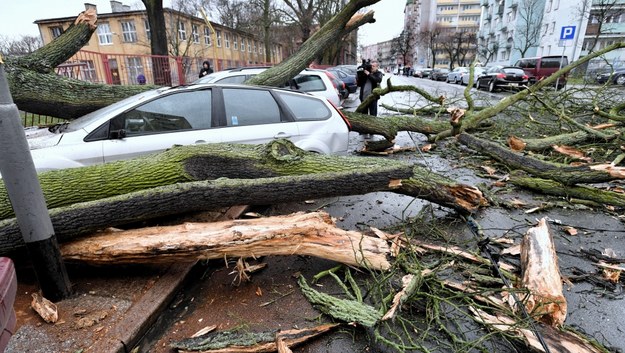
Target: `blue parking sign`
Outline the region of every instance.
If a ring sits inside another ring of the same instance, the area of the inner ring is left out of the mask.
[[[561,29],[560,41],[561,40],[572,40],[574,39],[576,26],[563,26]]]

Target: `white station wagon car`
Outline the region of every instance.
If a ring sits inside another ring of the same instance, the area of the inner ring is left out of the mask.
[[[333,104],[339,108],[341,104],[341,95],[324,70],[306,68],[282,87],[309,93],[316,96],[328,99]],[[261,73],[267,69],[267,67],[244,67],[239,68],[215,72],[196,80],[193,84],[202,83],[242,84],[254,76]]]
[[[49,128],[25,129],[36,170],[41,171],[84,166],[131,158],[168,149],[174,145],[185,145],[205,143],[266,143],[274,139],[285,138],[290,140],[301,149],[323,154],[347,154],[348,146],[349,122],[341,112],[326,100],[304,93],[275,88],[238,85],[197,84],[172,88],[161,88],[141,93],[100,109],[68,123],[59,124]]]

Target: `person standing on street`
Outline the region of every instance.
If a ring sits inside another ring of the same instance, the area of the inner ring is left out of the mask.
[[[376,61],[371,61],[369,65],[364,65],[361,77],[363,78],[360,83],[360,97],[361,103],[368,96],[371,94],[374,89],[379,87],[381,82],[383,78],[383,74],[378,69],[380,64]],[[378,104],[378,100],[376,97],[367,107],[365,113],[373,116],[377,116]]]
[[[213,71],[210,67],[210,62],[208,61],[204,61],[203,64],[202,69],[201,69],[199,74],[199,78],[201,78],[209,74],[213,73]]]

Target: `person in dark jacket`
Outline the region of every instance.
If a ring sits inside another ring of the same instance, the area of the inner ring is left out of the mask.
[[[202,69],[201,69],[199,74],[199,78],[201,78],[209,74],[213,73],[213,71],[210,67],[210,63],[209,61],[205,61],[204,60]]]
[[[371,61],[370,66],[366,65],[363,69],[361,74],[362,80],[360,80],[360,97],[361,103],[368,96],[371,94],[374,89],[379,87],[381,82],[383,78],[383,74],[378,69],[380,64],[376,61]],[[365,113],[373,116],[377,116],[378,104],[378,99],[376,99],[367,106]]]

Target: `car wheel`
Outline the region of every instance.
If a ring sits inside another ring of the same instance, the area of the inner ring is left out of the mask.
[[[618,75],[614,80],[615,83],[619,85],[625,85],[625,75]]]
[[[488,91],[491,92],[491,93],[496,91],[496,85],[494,80],[493,80],[491,81],[490,82],[488,87]]]

